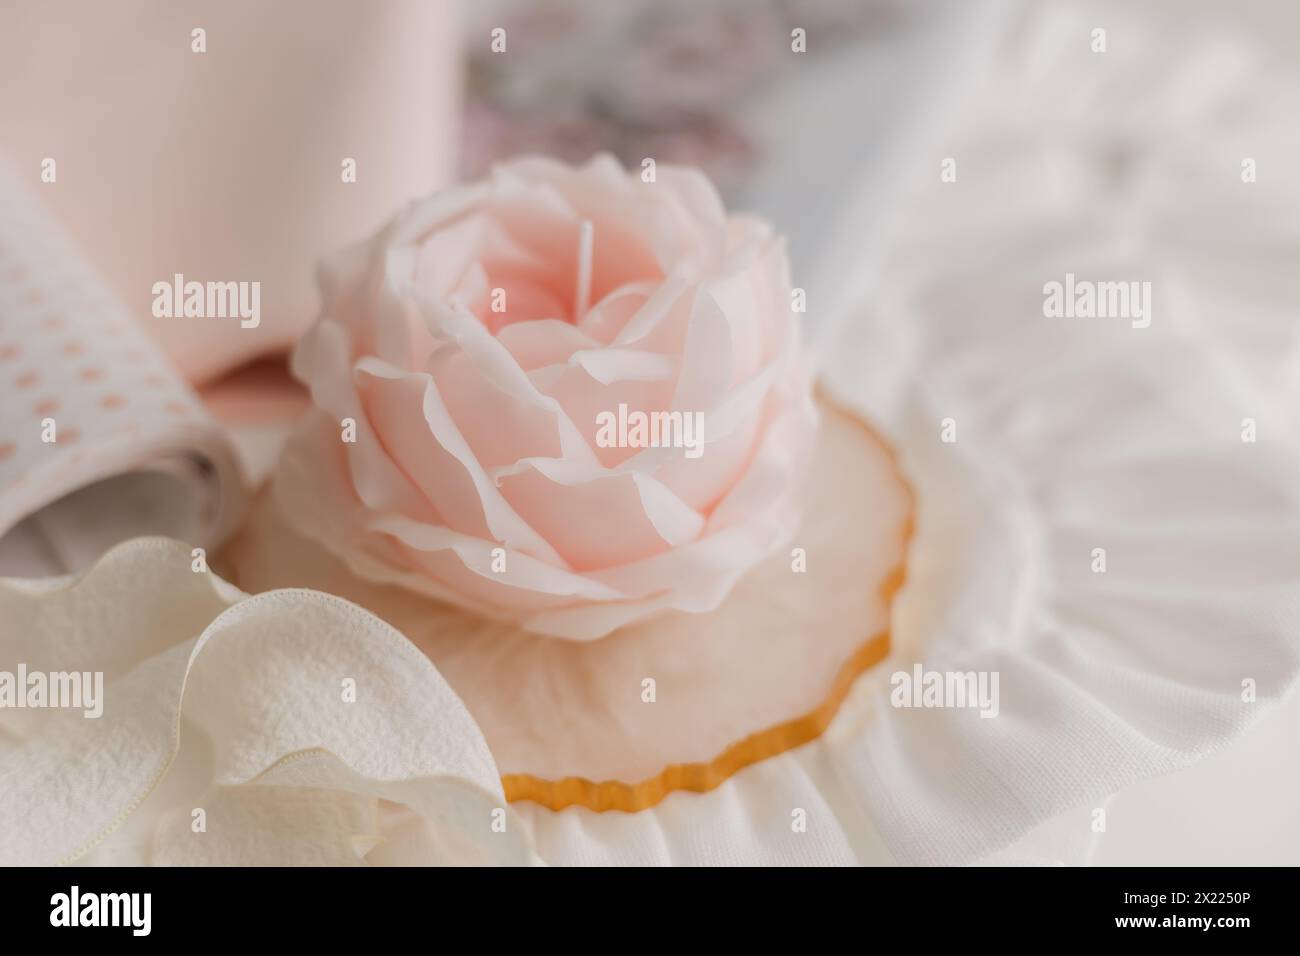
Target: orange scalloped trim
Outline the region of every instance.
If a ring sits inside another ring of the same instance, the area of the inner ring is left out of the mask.
[[[658,774],[634,784],[614,780],[594,781],[579,776],[549,780],[526,774],[506,774],[501,777],[507,801],[532,801],[554,811],[577,805],[599,812],[612,810],[635,812],[655,806],[673,791],[709,792],[741,769],[817,739],[830,724],[858,677],[885,657],[890,648],[890,631],[888,627],[868,638],[840,668],[823,703],[805,715],[768,727],[732,744],[711,761],[669,765]],[[897,593],[906,580],[907,554],[914,528],[916,494],[902,473],[894,448],[856,412],[831,398],[820,388],[818,398],[859,424],[872,442],[884,449],[894,474],[908,498],[907,515],[901,535],[899,560],[879,586],[887,614]]]

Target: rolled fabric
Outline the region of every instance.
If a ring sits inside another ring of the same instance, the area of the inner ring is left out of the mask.
[[[42,188],[46,202],[190,382],[204,383],[257,357],[287,349],[318,312],[314,267],[324,254],[376,228],[410,197],[446,184],[454,165],[459,86],[459,35],[452,0],[377,0],[363,4],[245,0],[128,0],[107,4],[55,0],[39,4],[0,0],[0,148],[29,183],[39,185],[51,159],[57,183]],[[258,281],[262,292],[259,325],[230,336],[220,322],[198,323],[151,316],[152,286],[177,274],[198,282]]]
[[[207,548],[220,542],[234,527],[245,505],[245,487],[234,450],[192,390],[142,328],[132,318],[37,200],[22,188],[12,170],[0,162],[0,575],[31,577],[79,570],[90,565],[112,544],[137,535],[164,533]]]

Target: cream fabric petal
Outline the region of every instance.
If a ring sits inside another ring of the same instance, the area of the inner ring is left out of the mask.
[[[377,801],[334,790],[281,786],[215,787],[198,796],[193,809],[177,808],[169,811],[158,825],[148,861],[158,866],[362,866],[364,852],[380,841]],[[194,808],[203,810],[202,830],[195,831]]]
[[[0,776],[6,780],[0,846],[6,864],[71,862],[85,856],[137,813],[173,770],[193,772],[205,763],[175,759],[188,737],[213,748],[206,777],[215,815],[240,829],[236,836],[211,827],[187,848],[181,845],[173,817],[158,830],[157,852],[164,861],[261,862],[248,830],[259,818],[273,821],[280,840],[294,839],[278,822],[286,814],[252,795],[231,793],[247,785],[281,785],[399,800],[447,830],[448,862],[462,862],[473,846],[482,861],[530,858],[522,832],[493,833],[492,809],[503,805],[494,761],[472,719],[427,659],[384,622],[336,596],[306,591],[279,591],[248,598],[211,574],[192,571],[190,548],[167,539],[137,539],[115,548],[81,578],[34,586],[6,580],[0,583],[4,619],[22,624],[0,635],[5,670],[24,662],[30,671],[104,670],[102,715],[89,720],[71,709],[0,710]],[[326,793],[294,814],[299,831],[309,830],[324,844],[343,827],[366,837],[356,805]],[[202,778],[173,793],[203,792]]]
[[[376,848],[393,838],[388,820],[394,808],[406,808],[419,823],[423,854],[411,863],[462,866],[472,865],[515,866],[535,865],[542,862],[533,850],[529,836],[507,804],[500,799],[499,784],[489,790],[463,774],[444,773],[434,776],[379,780],[364,777],[328,753],[308,752],[282,761],[264,772],[255,782],[264,786],[287,787],[310,787],[317,790],[342,791],[379,800],[379,833]]]

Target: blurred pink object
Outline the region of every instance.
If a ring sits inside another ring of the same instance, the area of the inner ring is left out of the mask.
[[[388,0],[360,3],[158,0],[24,3],[8,0],[0,4],[0,149],[70,231],[126,305],[191,381],[207,381],[258,356],[287,349],[318,311],[313,265],[322,255],[385,221],[403,202],[447,183],[455,164],[460,90],[458,6],[449,0]],[[261,282],[261,320],[255,329],[221,318],[154,318],[153,284],[180,273],[188,280]],[[42,162],[56,160],[57,182],[42,183]],[[343,182],[343,162],[356,160],[356,182]],[[206,52],[195,52],[194,30],[203,29]]]

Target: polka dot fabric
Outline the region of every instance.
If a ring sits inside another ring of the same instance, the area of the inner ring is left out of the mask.
[[[234,455],[221,430],[144,330],[117,301],[34,196],[18,183],[10,169],[0,164],[0,537],[24,519],[75,491],[100,480],[169,461],[196,461],[199,473],[216,477],[196,484],[195,494],[209,496],[203,511],[211,516],[204,545],[216,542],[232,529],[244,502],[243,484]]]

